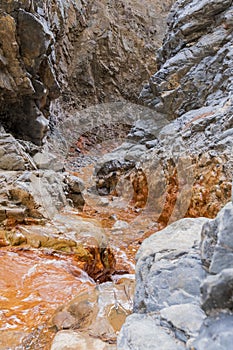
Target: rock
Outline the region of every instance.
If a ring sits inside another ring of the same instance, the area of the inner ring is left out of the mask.
[[[29,217],[36,219],[48,219],[53,217],[60,209],[64,207],[67,203],[64,191],[64,187],[63,178],[61,174],[48,170],[46,171],[26,171],[22,172],[12,171],[1,171],[0,174],[1,185],[0,192],[0,205],[1,221],[8,219],[18,222],[22,222]]]
[[[45,221],[43,222],[26,222],[25,217],[23,222],[15,227],[11,227],[7,230],[0,231],[0,246],[20,246],[20,248],[47,250],[60,253],[68,254],[72,256],[78,269],[70,272],[75,275],[80,273],[80,269],[84,270],[90,277],[99,283],[110,280],[116,269],[116,263],[114,255],[104,231],[101,227],[98,222],[93,220],[83,219],[74,214],[67,216],[67,213],[54,215],[52,222]],[[70,322],[69,318],[67,319],[63,314],[59,316],[60,325],[64,321]],[[74,310],[70,313],[73,315]]]
[[[146,313],[159,310],[169,306],[190,303],[198,304],[200,293],[200,284],[205,277],[205,273],[201,265],[198,248],[202,226],[207,219],[199,218],[201,219],[183,219],[172,224],[165,229],[151,236],[143,242],[137,254],[136,277],[137,282],[134,303],[134,312],[141,313]]]
[[[201,286],[202,306],[203,310],[208,314],[209,314],[213,311],[227,309],[225,310],[232,311],[233,309],[233,271],[232,267],[227,269],[224,269],[218,274],[214,276],[208,276],[204,281]]]
[[[67,186],[66,187],[67,194],[66,195],[72,202],[73,206],[81,210],[83,209],[85,202],[82,192],[83,192],[85,187],[83,181],[79,178],[76,176],[72,175],[68,173],[65,173],[64,176],[64,181]]]
[[[47,170],[60,171],[63,169],[64,165],[64,164],[57,159],[57,157],[52,154],[47,152],[43,153],[42,153],[39,152],[34,155],[33,159],[38,169]]]
[[[127,5],[122,1],[116,5],[102,0],[92,3],[84,1],[74,2],[56,0],[52,3],[32,2],[28,0],[22,3],[15,1],[4,2],[1,6],[1,19],[0,34],[1,48],[0,55],[1,73],[0,77],[1,95],[0,122],[5,125],[6,130],[21,138],[32,141],[40,146],[45,140],[49,126],[53,129],[56,123],[57,116],[73,115],[75,110],[95,104],[123,99],[137,100],[138,88],[148,77],[148,71],[152,72],[155,68],[154,51],[159,47],[164,30],[166,13],[174,0],[168,0],[164,3],[160,0],[156,2],[156,12],[151,6],[151,1],[147,0],[143,6],[139,1],[133,0]],[[50,102],[59,97],[61,91],[62,97],[55,104]],[[136,63],[138,72],[135,76],[134,68]]]
[[[43,55],[46,55],[52,43],[53,37],[52,32],[48,30],[48,26],[43,23],[42,18],[38,17],[31,13],[27,11],[19,9],[18,14],[18,28],[17,28],[20,41],[21,54],[25,64],[26,68],[30,73],[34,75],[38,72]],[[39,87],[40,83],[34,85],[35,87]],[[43,88],[40,89],[43,90]]]
[[[209,105],[213,101],[226,98],[230,92],[228,88],[224,96],[219,94],[220,84],[219,76],[224,77],[221,83],[230,85],[230,77],[228,73],[227,68],[222,66],[221,62],[225,61],[225,54],[231,51],[229,44],[229,32],[224,26],[224,19],[227,13],[231,11],[231,1],[227,1],[221,2],[214,0],[210,2],[202,1],[200,4],[192,6],[192,1],[179,1],[174,7],[168,19],[168,29],[163,46],[160,51],[158,57],[159,71],[153,75],[149,83],[143,90],[142,97],[147,104],[151,104],[157,110],[164,113],[180,115],[189,110],[198,108],[205,105],[205,100],[207,100]],[[212,69],[204,77],[200,72],[207,69],[210,65]],[[213,20],[212,13],[216,14],[218,18],[218,24]],[[192,93],[192,99],[189,103],[186,99]],[[211,86],[207,93],[204,86]],[[216,61],[213,56],[218,57]],[[218,71],[219,75],[214,74]],[[205,30],[208,26],[208,32]]]
[[[113,230],[119,230],[123,229],[128,228],[129,224],[126,222],[121,220],[117,220],[112,227]]]
[[[74,298],[71,302],[65,304],[56,311],[50,322],[52,327],[56,326],[56,329],[60,330],[68,328],[71,330],[80,331],[87,341],[91,343],[97,338],[107,342],[104,344],[115,344],[117,335],[122,325],[126,318],[130,313],[131,303],[131,299],[134,288],[134,281],[128,278],[126,283],[118,281],[116,285],[111,282],[103,283],[92,290],[90,289],[87,293],[83,293]],[[117,348],[113,345],[113,349]],[[90,344],[90,350],[92,348]]]
[[[29,169],[36,169],[36,166],[31,157],[26,153],[24,148],[20,145],[12,135],[4,133],[0,133],[0,168],[1,170],[12,171],[17,171]]]
[[[155,68],[154,52],[159,46],[164,31],[167,11],[174,1],[170,0],[163,1],[157,0],[152,6],[151,1],[145,1],[143,5],[138,1],[132,0],[127,4],[121,0],[117,3],[110,3],[104,0],[99,0],[92,4],[81,2],[69,10],[74,16],[65,21],[71,42],[65,44],[70,46],[70,51],[61,50],[61,58],[67,73],[65,78],[68,89],[64,88],[64,98],[66,98],[66,109],[62,108],[64,115],[68,110],[72,114],[74,107],[78,109],[81,105],[85,108],[91,105],[102,103],[124,100],[137,101],[139,91],[142,84],[148,77],[148,72],[152,72]],[[74,62],[71,69],[69,62]],[[71,29],[76,25],[76,31]],[[137,75],[134,69],[137,65]]]
[[[102,160],[103,164],[101,168],[98,164],[98,166],[96,170],[97,177],[97,181],[96,185],[99,195],[106,195],[116,190],[116,186],[120,178],[123,174],[127,174],[129,170],[133,168],[135,163],[133,160],[123,160],[121,161],[115,158],[108,161],[106,161]]]
[[[160,313],[162,319],[170,324],[176,329],[184,333],[187,338],[193,338],[197,336],[203,322],[206,317],[205,313],[201,310],[200,306],[192,304],[182,304],[178,305],[174,305],[167,308],[162,309]]]
[[[61,331],[56,334],[51,347],[51,350],[74,350],[78,349],[83,350],[95,349],[102,350],[114,349],[114,348],[100,340],[99,339],[89,338],[80,332],[70,331]]]
[[[202,218],[197,219],[182,219],[144,240],[136,256],[137,261],[136,268],[136,288],[134,298],[134,314],[128,317],[120,332],[118,339],[118,348],[123,350],[132,348],[145,349],[185,349],[193,340],[198,334],[206,317],[199,303],[200,297],[200,284],[204,279],[206,274],[202,267],[199,251],[202,225],[209,220]]]
[[[7,187],[11,197],[19,202],[28,209],[29,215],[33,217],[43,218],[52,218],[57,212],[60,209],[66,204],[66,199],[64,194],[63,189],[62,177],[56,173],[52,171],[48,170],[43,172],[25,172],[21,175],[16,177],[14,184]]]
[[[125,158],[126,161],[133,161],[131,160],[135,161],[139,159],[143,154],[144,152],[145,154],[146,148],[144,145],[137,145],[135,146],[134,146],[126,153]]]
[[[168,331],[162,328],[158,320],[154,317],[150,315],[140,314],[133,314],[127,318],[127,320],[122,329],[118,338],[117,345],[117,350],[128,350],[132,349],[145,350],[160,350],[158,349],[168,350],[172,349],[177,350],[181,350],[185,348],[183,344],[168,333]]]
[[[27,332],[16,330],[2,330],[2,335],[0,341],[0,347],[2,350],[6,350],[7,348],[11,347],[13,348],[18,346],[21,342],[28,334]]]
[[[227,350],[231,348],[233,339],[232,332],[233,321],[233,317],[231,314],[221,313],[214,317],[209,317],[204,323],[202,327],[199,335],[192,345],[194,349],[199,350]]]
[[[224,268],[231,268],[233,263],[233,255],[231,251],[233,246],[233,234],[232,230],[233,220],[233,203],[228,203],[219,213],[215,220],[205,224],[203,227],[202,236],[201,250],[201,254],[204,265],[208,268],[210,273],[217,273],[221,272]]]
[[[1,14],[1,24],[0,29],[1,45],[2,49],[0,55],[3,68],[0,77],[1,93],[0,98],[2,102],[0,110],[1,116],[0,121],[4,125],[6,130],[12,132],[15,136],[24,138],[40,145],[43,141],[48,129],[49,122],[47,117],[50,100],[56,96],[51,92],[55,89],[59,90],[52,63],[50,59],[52,50],[54,53],[53,42],[53,36],[44,20],[40,15],[32,13],[34,8],[28,3],[21,6],[16,2],[10,1],[4,8]],[[41,72],[42,65],[50,60],[49,68],[50,76],[47,80]]]

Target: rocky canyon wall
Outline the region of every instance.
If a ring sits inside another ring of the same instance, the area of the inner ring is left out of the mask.
[[[106,161],[117,159],[134,162],[137,168],[142,170],[147,178],[148,186],[146,198],[142,199],[140,204],[135,193],[135,202],[142,207],[149,203],[152,196],[154,205],[159,207],[158,219],[163,225],[185,216],[194,217],[201,216],[214,217],[225,203],[229,200],[231,191],[232,157],[232,75],[231,71],[232,51],[232,1],[206,1],[177,1],[173,7],[168,18],[168,29],[162,46],[159,50],[157,58],[158,69],[141,91],[140,100],[145,107],[144,114],[148,114],[146,108],[151,107],[151,116],[139,117],[124,144],[110,156],[106,157]],[[107,183],[103,182],[104,176],[99,169],[101,187],[108,187],[112,176],[108,175]],[[143,191],[139,184],[138,190],[138,199]]]
[[[155,114],[169,121],[153,141],[146,141],[145,133],[141,144],[156,150],[146,151],[149,157],[145,156],[145,148],[141,155],[141,164],[147,164],[147,160],[155,164],[154,173],[161,161],[170,165],[170,173],[173,177],[168,184],[167,195],[162,215],[169,215],[173,222],[175,209],[182,213],[182,203],[188,210],[183,212],[184,216],[215,216],[223,204],[230,200],[232,171],[232,114],[233,110],[232,99],[232,19],[233,8],[232,1],[178,0],[173,7],[168,18],[168,30],[158,56],[158,70],[143,89],[140,96],[142,102],[155,110]],[[232,303],[232,202],[229,202],[212,221],[205,218],[185,219],[174,222],[166,228],[144,240],[137,254],[136,275],[136,291],[134,299],[134,314],[129,316],[118,337],[118,349],[164,349],[226,350],[231,347]],[[174,205],[172,194],[168,187],[173,184],[173,194],[177,193]],[[158,174],[169,173],[168,166],[164,165],[165,171]],[[161,179],[154,182],[161,188]],[[134,131],[136,137],[142,128]],[[161,196],[153,199],[158,202]],[[184,204],[189,196],[188,205]],[[166,206],[168,197],[170,206]],[[181,195],[183,185],[184,196]],[[189,171],[193,165],[193,172]]]
[[[0,121],[7,131],[11,132],[17,137],[32,141],[38,145],[42,144],[49,128],[57,118],[62,118],[69,110],[73,112],[78,109],[97,103],[107,102],[123,98],[131,100],[136,100],[143,83],[156,68],[155,53],[161,43],[165,25],[166,14],[173,0],[162,2],[148,0],[142,4],[138,1],[131,0],[127,1],[62,1],[58,0],[46,1],[35,0],[21,1],[10,1],[2,0],[0,8],[0,38],[1,42],[0,61],[1,68],[0,81]],[[51,101],[61,96],[57,105],[51,110]]]

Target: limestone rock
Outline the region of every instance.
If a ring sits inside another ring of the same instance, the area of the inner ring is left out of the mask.
[[[209,317],[204,323],[201,329],[200,333],[198,337],[192,345],[194,349],[199,350],[227,350],[231,348],[233,339],[232,335],[233,317],[231,314],[221,313],[216,317]]]
[[[172,349],[177,350],[181,350],[185,348],[183,344],[173,336],[169,334],[167,330],[163,329],[156,318],[150,315],[134,314],[127,318],[127,320],[122,329],[118,338],[117,347],[118,350],[129,350],[133,348],[141,350],[160,350],[158,349],[168,350]]]
[[[223,269],[219,274],[213,276],[209,276],[206,278],[201,286],[202,300],[202,307],[208,315],[211,311],[225,309],[231,311],[233,308],[232,296],[233,290],[233,271],[232,267],[227,269]]]
[[[201,250],[202,258],[204,265],[208,268],[210,273],[217,273],[221,272],[224,268],[231,268],[233,263],[233,256],[232,252],[233,242],[232,220],[233,220],[233,203],[228,203],[219,213],[217,217],[212,221],[203,226]]]
[[[160,310],[167,306],[191,303],[198,304],[200,293],[199,289],[201,281],[205,278],[205,273],[201,265],[198,247],[200,240],[201,227],[207,219],[202,218],[198,219],[184,219],[176,222],[169,226],[165,229],[151,236],[143,242],[137,254],[136,276],[137,282],[134,303],[134,312],[145,313]]]

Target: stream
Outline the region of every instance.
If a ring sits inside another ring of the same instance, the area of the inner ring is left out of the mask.
[[[96,192],[91,190],[95,183],[93,158],[97,150],[93,150],[84,156],[85,164],[76,169],[69,164],[71,173],[80,177],[85,183],[83,194],[85,201],[85,205],[82,211],[69,207],[58,213],[54,216],[53,220],[42,225],[38,224],[25,225],[21,224],[14,227],[15,237],[20,240],[23,235],[31,236],[30,246],[23,243],[19,245],[4,247],[0,248],[0,349],[22,350],[27,349],[51,349],[52,341],[57,331],[64,329],[78,329],[89,337],[99,338],[108,344],[109,349],[116,349],[116,337],[127,315],[132,312],[134,285],[135,254],[144,238],[154,232],[157,227],[152,215],[143,214],[143,208],[136,208],[130,203],[133,193],[129,183],[119,182],[116,193],[105,196],[99,196]],[[54,234],[71,240],[78,236],[82,236],[81,243],[89,245],[109,246],[114,257],[114,270],[108,275],[98,275],[98,262],[93,270],[84,263],[77,260],[75,255],[57,244],[55,250],[53,245],[41,248],[39,243],[42,237],[46,237]],[[86,317],[82,317],[78,314],[78,318],[70,320],[69,308],[79,305],[78,309],[84,310],[82,304],[91,305]],[[101,147],[100,155],[107,151],[107,145]],[[72,161],[77,158],[71,157]]]

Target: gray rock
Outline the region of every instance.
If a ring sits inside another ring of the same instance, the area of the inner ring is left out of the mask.
[[[22,174],[13,174],[11,181],[14,183],[8,182],[8,191],[11,199],[18,202],[21,205],[27,208],[27,215],[31,216],[35,218],[52,218],[60,209],[66,205],[66,199],[63,188],[62,176],[59,176],[58,173],[49,170],[42,172],[25,172]]]
[[[204,281],[201,286],[201,291],[202,307],[208,315],[213,311],[224,309],[232,311],[233,309],[233,268],[223,270],[218,274],[214,276],[208,276]]]
[[[147,149],[146,146],[142,145],[137,145],[130,148],[130,149],[125,155],[125,160],[128,161],[136,161],[145,153]]]
[[[203,324],[199,335],[192,345],[194,349],[199,350],[228,350],[232,348],[233,338],[232,330],[233,324],[233,315],[229,314],[222,313],[214,317],[209,317]]]
[[[161,328],[159,321],[156,317],[150,315],[134,314],[126,318],[126,322],[123,326],[117,340],[117,350],[132,350],[136,349],[141,350],[161,350],[159,349],[168,350],[181,350],[185,348],[184,344],[178,340],[176,340],[173,334],[169,333],[168,329]]]
[[[64,176],[64,181],[66,185],[66,196],[71,200],[74,207],[81,209],[83,209],[83,207],[85,203],[84,197],[83,197],[82,193],[85,187],[83,182],[79,177],[72,175],[68,173],[65,173]]]
[[[178,305],[174,305],[167,308],[162,309],[160,313],[161,317],[174,327],[174,328],[183,332],[186,336],[188,338],[197,336],[203,322],[206,317],[205,313],[201,310],[200,306],[192,304],[182,304]]]
[[[218,273],[226,268],[231,268],[233,265],[233,255],[232,251],[233,245],[233,203],[228,203],[219,213],[216,219],[208,223],[203,226],[201,248],[201,254],[203,262],[209,269],[209,273]]]
[[[47,152],[41,153],[39,152],[34,155],[33,159],[38,169],[47,170],[61,171],[62,170],[64,166],[63,162],[61,162],[57,159],[58,158],[51,153]]]
[[[0,133],[0,168],[1,170],[12,171],[16,171],[30,169],[36,169],[36,165],[34,163],[32,158],[26,153],[24,148],[16,140],[12,135],[4,133]]]
[[[68,186],[71,192],[74,193],[81,193],[85,188],[84,182],[79,177],[72,175],[68,173],[64,173],[64,181]]]
[[[55,60],[54,49],[54,35],[49,29],[50,25],[47,17],[47,23],[44,18],[35,12],[31,1],[27,1],[23,4],[13,1],[3,5],[3,11],[0,16],[1,18],[1,63],[2,67],[0,76],[1,94],[1,104],[0,108],[1,116],[1,121],[7,131],[9,131],[16,136],[32,141],[36,144],[40,145],[44,140],[46,134],[49,128],[49,107],[51,100],[59,96],[59,87],[54,69]]]
[[[167,306],[191,303],[198,304],[200,292],[199,287],[206,275],[201,265],[198,246],[199,246],[200,236],[201,230],[203,225],[207,220],[203,218],[197,219],[182,219],[172,224],[163,230],[151,236],[143,242],[137,254],[136,277],[137,282],[134,303],[134,311],[142,313],[160,310]]]
[[[129,224],[125,221],[121,220],[117,220],[112,227],[113,230],[119,230],[124,229],[129,227]]]

